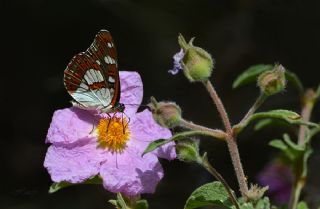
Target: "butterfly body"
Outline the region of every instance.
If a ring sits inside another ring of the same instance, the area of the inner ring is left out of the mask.
[[[124,104],[119,103],[120,95],[120,85],[116,49],[110,33],[106,30],[100,30],[90,47],[84,52],[78,54],[73,57],[64,72],[64,83],[68,93],[72,96],[75,101],[72,103],[76,106],[84,109],[95,110],[106,113],[115,112],[124,112]]]

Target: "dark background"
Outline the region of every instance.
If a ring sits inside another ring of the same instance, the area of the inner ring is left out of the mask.
[[[43,166],[44,157],[48,146],[44,142],[53,111],[70,106],[70,97],[64,88],[62,80],[64,69],[73,55],[86,49],[91,43],[95,34],[103,28],[111,31],[117,46],[120,70],[139,71],[144,83],[144,104],[148,103],[150,96],[154,96],[160,100],[169,100],[177,102],[183,110],[184,117],[197,123],[217,128],[222,128],[218,114],[204,88],[199,84],[190,84],[182,74],[172,76],[166,72],[173,66],[172,57],[179,49],[176,36],[181,32],[187,39],[196,36],[195,44],[206,49],[216,59],[216,68],[213,73],[212,80],[226,107],[233,122],[239,121],[260,92],[254,84],[234,90],[230,87],[237,75],[251,65],[261,63],[280,63],[298,75],[307,87],[316,87],[319,82],[320,21],[319,4],[311,1],[244,0],[240,1],[216,0],[164,0],[160,1],[140,0],[68,0],[64,1],[52,0],[1,0],[1,67],[1,124],[0,155],[1,159],[0,208],[11,209],[31,209],[35,208],[64,209],[90,209],[113,208],[107,201],[114,196],[99,186],[75,186],[50,195],[47,192],[52,181]],[[154,195],[143,195],[149,200],[150,208],[183,208],[184,202],[194,189],[212,179],[205,171],[197,166],[174,161],[172,162],[162,161],[165,171],[165,177],[160,183]],[[246,174],[250,182],[256,182],[256,175],[275,154],[275,150],[266,146],[269,140],[280,136],[284,130],[276,128],[253,133],[250,126],[239,138],[239,147]],[[233,188],[238,191],[237,185],[225,144],[214,139],[205,139],[200,148],[209,152],[209,158],[214,165],[225,177]],[[297,91],[289,85],[285,92],[268,100],[261,109],[286,108],[300,112]],[[320,158],[316,152],[310,160],[312,174],[308,182],[310,190],[306,189],[304,195],[307,198],[318,195],[319,181],[317,174]],[[313,121],[319,121],[319,106],[314,111]],[[314,139],[315,150],[319,149],[319,143]]]

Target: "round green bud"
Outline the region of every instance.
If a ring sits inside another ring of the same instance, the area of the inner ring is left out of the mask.
[[[190,139],[182,139],[184,140],[179,140],[176,145],[176,149],[177,157],[178,159],[184,162],[199,162],[201,158],[199,154],[199,142],[198,140]]]
[[[194,46],[193,43],[194,38],[192,38],[189,42],[189,43],[186,42],[182,35],[180,35],[178,39],[180,45],[184,52],[184,56],[181,61],[181,63],[185,76],[192,82],[201,81],[199,82],[205,81],[209,79],[212,73],[212,71],[214,67],[214,61],[210,54],[201,48],[199,47]]]
[[[257,83],[262,93],[268,96],[278,93],[284,90],[286,85],[285,70],[285,69],[282,65],[278,64],[276,64],[273,69],[274,70],[267,71],[261,74],[258,78]]]
[[[173,128],[179,125],[180,125],[181,119],[181,109],[179,106],[172,102],[157,102],[154,97],[151,97],[151,103],[149,104],[148,105],[152,112],[154,120],[160,125],[167,128]]]

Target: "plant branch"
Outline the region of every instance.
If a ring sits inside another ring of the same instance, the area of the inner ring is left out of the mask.
[[[301,102],[302,103],[302,107],[301,116],[303,121],[309,122],[310,120],[311,113],[313,109],[315,101],[316,93],[311,89],[307,89],[306,92],[305,92]],[[303,125],[301,125],[299,131],[298,144],[300,145],[304,144],[304,142],[306,135],[307,127]]]
[[[212,166],[208,160],[207,156],[207,152],[206,154],[205,152],[202,158],[201,162],[199,162],[203,167],[219,181],[220,181],[226,190],[228,194],[231,201],[237,209],[240,209],[240,207],[233,192],[231,188],[225,180],[216,169]]]
[[[310,122],[310,118],[317,96],[316,91],[315,93],[313,89],[307,89],[304,93],[301,99],[302,109],[301,113],[302,119],[302,120],[306,122]],[[297,205],[299,201],[301,192],[305,184],[306,174],[303,172],[299,172],[301,173],[295,174],[294,180],[288,208],[291,209],[296,209]],[[311,135],[308,127],[301,125],[299,131],[298,140],[298,144],[302,146],[306,144],[306,143],[310,143],[310,140],[313,135],[317,133],[317,129],[312,130],[312,131]],[[307,130],[309,133],[307,134],[306,135]]]
[[[239,151],[236,142],[235,138],[229,136],[226,140],[229,151],[233,165],[236,175],[240,189],[241,194],[242,196],[245,200],[247,199],[248,189],[247,181],[245,176],[244,172],[240,158]]]
[[[199,125],[193,123],[189,121],[184,120],[186,119],[181,119],[180,123],[180,127],[181,126],[185,128],[197,131],[201,131],[210,132],[213,137],[220,139],[225,139],[226,137],[226,133],[218,129],[213,129],[209,128]]]
[[[209,93],[215,104],[225,127],[226,128],[227,136],[226,140],[228,147],[229,153],[231,157],[232,163],[235,171],[239,186],[242,197],[246,200],[247,199],[248,187],[246,179],[241,162],[239,153],[238,148],[236,143],[236,139],[233,133],[232,127],[228,116],[226,111],[220,98],[219,97],[212,84],[208,79],[207,81],[203,82],[204,85]]]
[[[249,110],[244,117],[240,122],[240,123],[244,123],[254,112],[255,114],[255,112],[264,102],[267,98],[269,96],[264,95],[266,94],[260,93],[259,97],[257,99],[253,105]]]
[[[203,83],[208,91],[216,106],[222,120],[228,134],[232,135],[232,130],[231,123],[230,123],[228,115],[224,107],[222,102],[214,88],[212,84],[208,79],[205,83],[204,81]]]

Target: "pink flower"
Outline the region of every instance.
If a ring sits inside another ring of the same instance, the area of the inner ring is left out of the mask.
[[[157,149],[152,152],[141,157],[142,153],[151,141],[161,138],[169,138],[172,136],[169,130],[160,126],[153,120],[151,112],[147,109],[141,112],[137,112],[137,109],[142,100],[143,94],[143,88],[141,79],[138,73],[122,71],[120,72],[121,88],[121,95],[120,102],[126,104],[138,104],[136,105],[126,105],[125,113],[129,116],[130,122],[119,113],[111,120],[104,114],[97,115],[96,113],[74,107],[64,109],[55,111],[47,136],[46,142],[51,144],[46,155],[44,165],[54,182],[59,182],[64,181],[72,183],[80,183],[99,174],[102,179],[104,187],[111,192],[120,192],[128,196],[134,196],[143,193],[154,193],[157,184],[163,176],[163,170],[159,162],[157,157],[164,158],[170,160],[176,157],[174,143],[170,143]]]
[[[259,182],[262,186],[269,186],[268,192],[271,197],[275,202],[280,204],[284,204],[288,202],[290,198],[292,184],[293,178],[292,173],[290,167],[283,162],[282,163],[281,159],[276,159],[271,162],[264,167],[263,170],[259,173],[257,178]]]

